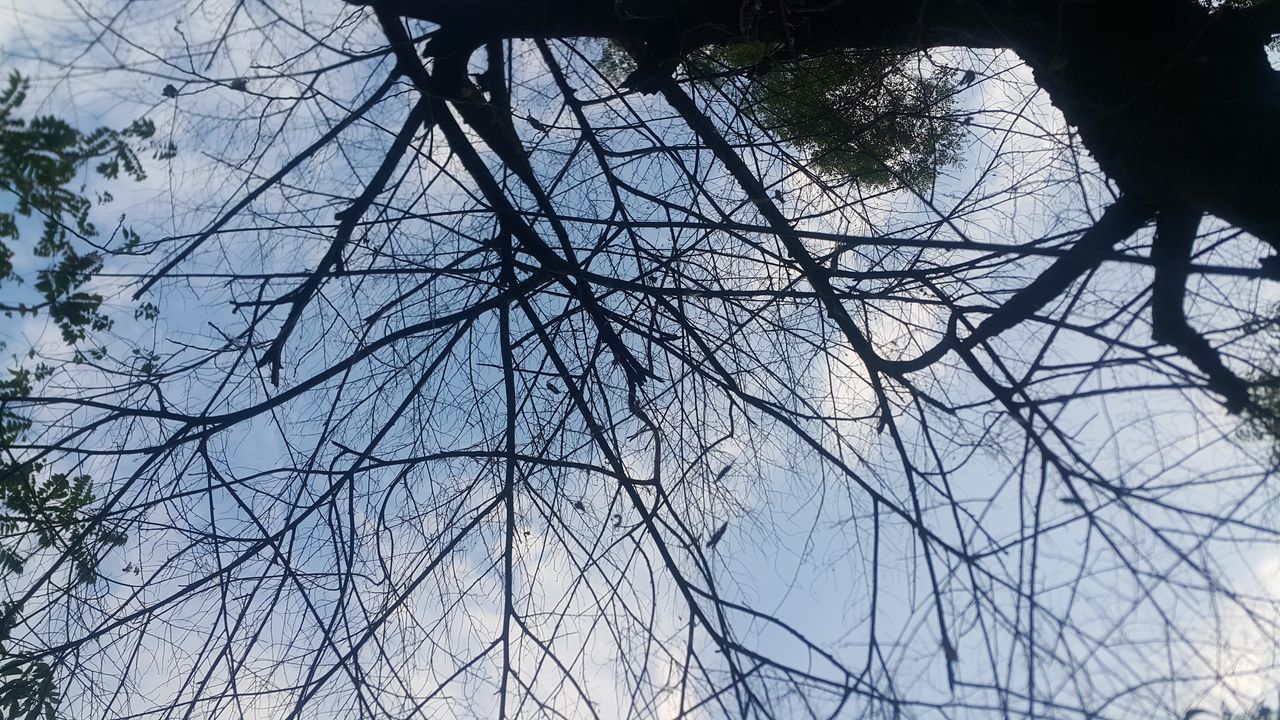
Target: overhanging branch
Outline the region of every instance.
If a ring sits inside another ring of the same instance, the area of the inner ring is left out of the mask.
[[[1249,403],[1249,385],[1225,366],[1218,352],[1187,321],[1184,305],[1189,263],[1200,219],[1200,213],[1186,208],[1163,209],[1157,217],[1157,232],[1152,251],[1153,258],[1159,260],[1152,289],[1152,317],[1153,339],[1172,346],[1206,375],[1209,387],[1224,397],[1227,410],[1238,413]]]

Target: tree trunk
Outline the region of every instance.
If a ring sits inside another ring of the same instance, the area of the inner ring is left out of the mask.
[[[1268,64],[1264,49],[1272,31],[1280,26],[1280,1],[1269,0],[1248,8],[1227,8],[1212,12],[1190,0],[745,0],[405,0],[392,8],[397,14],[441,24],[435,46],[474,48],[486,40],[505,38],[611,37],[647,47],[653,68],[666,68],[681,54],[706,44],[763,41],[787,43],[801,52],[837,48],[919,49],[940,46],[1007,48],[1020,55],[1103,169],[1125,192],[1155,207],[1183,207],[1209,212],[1255,235],[1280,251],[1280,143],[1280,79]]]

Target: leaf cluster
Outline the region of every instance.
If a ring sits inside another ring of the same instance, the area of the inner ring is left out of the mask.
[[[0,449],[4,454],[0,458],[0,537],[34,537],[39,549],[52,548],[83,523],[83,512],[94,500],[90,476],[51,472],[40,460],[20,459],[11,449],[31,426],[32,421],[12,407],[12,398],[30,395],[32,379],[39,379],[42,368],[33,373],[25,368],[10,371],[10,377],[0,382]],[[83,583],[93,583],[102,549],[117,546],[124,542],[123,534],[97,526],[80,542],[71,542],[66,549],[76,578]],[[0,544],[0,574],[22,573],[25,562],[15,547]]]
[[[103,127],[86,133],[49,114],[25,120],[16,116],[27,95],[30,82],[13,72],[0,95],[0,192],[9,202],[0,214],[0,282],[23,283],[14,265],[14,243],[21,239],[22,218],[39,218],[39,235],[29,252],[46,263],[35,272],[33,287],[42,299],[34,305],[0,303],[0,310],[8,317],[46,311],[70,346],[86,338],[87,332],[105,330],[112,324],[101,308],[103,298],[85,287],[104,266],[100,252],[80,250],[76,245],[99,235],[89,216],[95,204],[75,182],[86,168],[109,181],[124,175],[138,181],[146,177],[135,146],[155,136],[155,125],[147,119],[137,120],[120,131]],[[96,521],[86,526],[86,510],[94,501],[90,475],[55,472],[44,462],[14,450],[33,421],[19,409],[17,399],[31,395],[33,383],[46,379],[52,371],[42,364],[33,370],[19,366],[0,382],[0,576],[21,574],[27,561],[22,552],[56,548],[65,555],[75,581],[93,583],[104,551],[124,543],[123,534]],[[46,662],[13,656],[8,647],[13,630],[19,625],[22,605],[12,601],[0,604],[0,690],[0,718],[53,719],[60,699],[53,666]],[[127,248],[137,244],[139,237],[129,229],[121,229]],[[171,157],[174,149],[169,145],[157,151],[156,157]],[[97,203],[110,202],[110,194],[97,193]],[[34,548],[17,545],[25,538],[34,538]],[[153,318],[155,306],[147,306],[142,313]]]
[[[688,64],[691,75],[705,77],[729,94],[762,126],[782,141],[806,150],[815,169],[831,177],[876,186],[928,186],[940,169],[960,162],[964,127],[948,118],[958,83],[954,71],[943,69],[924,74],[913,55],[877,52],[843,52],[793,56],[777,45],[753,44],[710,49],[690,58]],[[724,82],[726,71],[745,69],[747,83]]]
[[[940,169],[960,163],[964,126],[948,118],[960,83],[954,71],[942,68],[924,73],[913,55],[886,52],[846,51],[802,56],[775,44],[754,43],[701,49],[686,57],[683,67],[691,79],[723,93],[752,120],[780,140],[806,151],[814,169],[835,180],[853,180],[869,186],[928,186]],[[598,65],[603,73],[617,81],[635,68],[625,50],[611,42],[604,45]]]
[[[75,240],[88,240],[100,234],[89,218],[94,202],[86,195],[83,185],[75,187],[77,176],[87,167],[105,179],[118,179],[122,174],[139,181],[146,176],[134,146],[155,136],[155,124],[142,118],[119,130],[103,127],[85,133],[61,119],[46,114],[26,120],[15,116],[28,95],[29,81],[16,72],[9,74],[6,88],[0,92],[0,191],[13,197],[13,210],[0,212],[0,282],[22,282],[13,265],[13,243],[20,239],[20,216],[41,218],[40,233],[31,253],[48,261],[36,272],[34,286],[43,300],[39,304],[0,305],[7,316],[47,312],[69,345],[84,339],[87,332],[109,329],[111,320],[101,311],[102,296],[84,288],[103,265],[100,252],[78,250]],[[126,245],[137,245],[137,234],[124,230]],[[104,192],[97,197],[100,203],[109,202],[112,196]]]
[[[19,720],[54,720],[61,693],[54,679],[53,668],[46,662],[14,658],[0,661],[0,718]],[[10,617],[7,613],[0,620],[0,651],[4,646],[10,627],[3,624]]]
[[[19,459],[11,449],[32,424],[32,420],[14,409],[12,398],[30,395],[33,381],[41,379],[50,371],[42,366],[33,373],[25,368],[10,371],[10,377],[0,382],[0,536],[7,544],[0,544],[0,576],[21,573],[27,563],[12,539],[34,538],[38,550],[59,547],[67,555],[75,580],[86,584],[94,582],[103,552],[124,543],[125,535],[100,524],[84,529],[84,511],[94,500],[90,475],[50,472],[43,461]],[[13,657],[7,646],[20,617],[21,606],[15,602],[0,603],[0,658],[8,658],[0,662],[0,718],[53,719],[60,698],[52,667],[47,662]],[[81,529],[82,537],[74,538],[76,529]]]

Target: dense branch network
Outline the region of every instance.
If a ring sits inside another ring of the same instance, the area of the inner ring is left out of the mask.
[[[141,263],[120,261],[128,293],[165,299],[169,336],[144,353],[70,365],[7,405],[42,419],[10,453],[90,472],[100,492],[93,510],[8,582],[13,668],[45,663],[64,684],[60,706],[74,716],[449,717],[460,710],[501,717],[1137,717],[1190,708],[1182,687],[1208,687],[1234,664],[1267,673],[1266,649],[1240,647],[1239,636],[1276,638],[1277,595],[1245,588],[1235,566],[1275,545],[1267,460],[1220,409],[1259,411],[1246,378],[1265,370],[1267,308],[1257,248],[1276,245],[1274,142],[1259,143],[1277,100],[1253,53],[1222,44],[1223,28],[1272,24],[1270,5],[1213,12],[1184,2],[1137,39],[1087,29],[1109,11],[1092,2],[514,2],[445,0],[336,9],[334,17],[295,17],[281,7],[232,4],[170,45],[142,51],[122,24],[91,18],[112,61],[184,83],[165,99],[224,148],[202,172],[223,180],[218,198],[170,199],[188,212]],[[786,46],[777,63],[821,53],[906,53],[921,73],[968,71],[957,106],[933,119],[966,134],[966,164],[888,188],[822,174],[740,103],[759,66],[706,83],[682,63],[698,47],[749,42]],[[105,524],[127,529],[124,568],[106,549],[96,585],[66,582],[65,569]],[[636,69],[624,86],[599,67],[600,45],[588,38],[611,38],[631,53]],[[209,69],[252,50],[258,77],[223,81]],[[1187,145],[1214,103],[1237,131]],[[226,90],[239,106],[199,106],[205,90]],[[1097,67],[1143,52],[1104,83]],[[1151,119],[1204,90],[1176,119]],[[1114,24],[1159,4],[1112,11]]]

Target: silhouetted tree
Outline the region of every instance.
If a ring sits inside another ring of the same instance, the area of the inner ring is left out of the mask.
[[[1190,0],[884,0],[735,2],[439,0],[326,7],[171,2],[82,8],[27,50],[90,99],[163,108],[185,150],[132,257],[113,258],[98,276],[115,284],[102,303],[155,302],[155,327],[117,328],[104,357],[86,358],[50,341],[36,351],[53,371],[4,401],[32,423],[8,450],[15,460],[93,477],[98,496],[57,548],[26,541],[25,572],[3,578],[12,599],[10,662],[43,663],[63,689],[57,711],[69,716],[338,717],[1144,717],[1187,708],[1179,693],[1231,690],[1229,679],[1269,674],[1280,596],[1265,580],[1276,545],[1270,447],[1241,433],[1241,416],[1267,418],[1267,397],[1249,381],[1271,371],[1269,281],[1280,244],[1276,76],[1265,56],[1280,4],[1205,6]],[[130,537],[90,584],[71,582],[74,553],[107,523]]]

